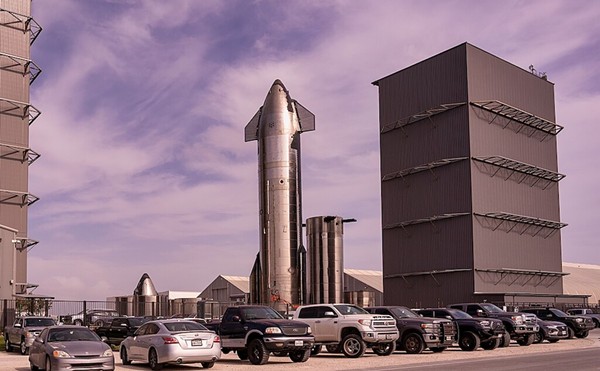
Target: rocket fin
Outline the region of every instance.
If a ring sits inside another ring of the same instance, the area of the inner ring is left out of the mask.
[[[297,113],[300,126],[302,132],[311,131],[315,131],[315,115],[303,106],[298,102],[294,101],[296,108]]]
[[[258,130],[262,108],[263,107],[261,107],[246,126],[245,129],[245,142],[254,141],[254,140],[258,140]]]

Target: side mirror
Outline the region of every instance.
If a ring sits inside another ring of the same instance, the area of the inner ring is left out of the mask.
[[[336,317],[335,313],[332,311],[327,311],[325,312],[324,313],[324,317],[330,317],[328,318],[335,317]]]
[[[108,338],[106,336],[102,336],[101,338],[102,342],[108,343],[106,342],[108,342]]]
[[[476,314],[479,317],[484,317],[486,316],[484,311],[480,309],[477,309]]]
[[[19,323],[15,323],[14,326],[16,328],[20,328],[23,326]]]
[[[453,319],[450,315],[446,315],[445,318],[449,320],[453,320]]]
[[[236,315],[232,317],[232,321],[235,322],[240,322],[241,320],[239,316]]]
[[[41,337],[36,337],[34,340],[34,341],[42,344],[44,343],[43,339],[39,338]]]

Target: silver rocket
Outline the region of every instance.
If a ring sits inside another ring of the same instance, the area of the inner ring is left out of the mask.
[[[301,162],[300,133],[315,130],[315,116],[299,103],[291,98],[288,91],[280,80],[275,80],[268,93],[264,103],[245,128],[245,142],[258,140],[259,216],[260,238],[260,249],[250,277],[250,303],[269,305],[283,311],[304,302],[306,277],[305,266],[305,250],[302,241]]]

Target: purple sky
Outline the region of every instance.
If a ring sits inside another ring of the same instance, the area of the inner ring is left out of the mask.
[[[600,2],[591,1],[216,1],[35,0],[32,15],[44,29],[32,47],[32,58],[44,71],[32,86],[31,103],[43,112],[31,127],[31,147],[43,156],[30,167],[30,192],[42,198],[29,209],[29,237],[41,241],[29,253],[28,282],[41,284],[35,292],[63,299],[103,300],[107,296],[131,294],[143,273],[149,274],[158,290],[202,291],[218,274],[248,276],[258,249],[257,142],[244,143],[243,129],[262,103],[273,80],[280,78],[295,98],[316,115],[316,131],[302,135],[304,216],[338,215],[359,220],[345,227],[345,268],[381,270],[380,179],[379,169],[378,92],[371,82],[466,41],[525,69],[532,64],[555,84],[557,123],[566,127],[558,136],[559,171],[568,176],[560,182],[561,221],[570,225],[562,230],[563,261],[600,264],[595,221],[600,207],[598,162],[600,102],[600,37]]]

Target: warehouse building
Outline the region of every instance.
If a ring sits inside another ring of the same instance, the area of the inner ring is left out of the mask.
[[[386,304],[402,304],[416,307],[445,305],[454,302],[485,300],[498,303],[528,303],[553,301],[584,302],[588,296],[564,295],[560,229],[567,225],[561,222],[559,207],[559,182],[565,176],[558,171],[556,137],[564,127],[555,123],[554,86],[546,76],[522,69],[467,42],[374,82],[379,89],[380,140],[384,299]]]

